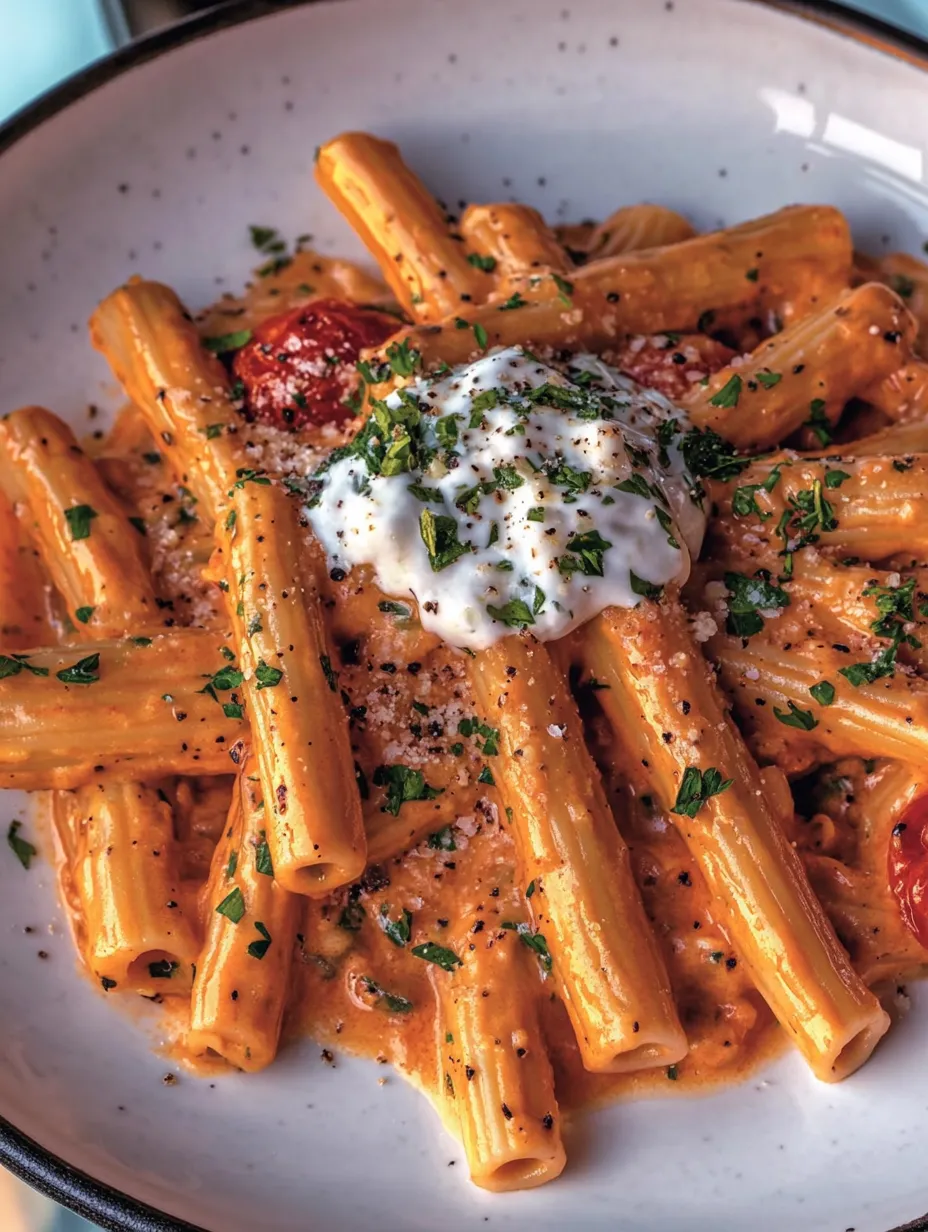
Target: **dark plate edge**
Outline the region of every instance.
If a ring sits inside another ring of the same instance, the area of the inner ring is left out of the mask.
[[[0,1116],[0,1164],[38,1191],[109,1232],[206,1232],[190,1224],[172,1218],[71,1166],[23,1134],[8,1121]]]
[[[236,25],[291,8],[310,5],[320,0],[228,0],[118,49],[68,77],[13,114],[0,128],[0,155],[52,117],[123,73],[195,40]],[[208,1232],[200,1228],[162,1213],[115,1188],[98,1181],[48,1151],[0,1116],[0,1164],[35,1189],[108,1232]],[[846,8],[839,0],[744,0],[777,9],[806,20],[928,70],[928,41],[879,19]],[[886,1232],[928,1232],[927,1214]]]

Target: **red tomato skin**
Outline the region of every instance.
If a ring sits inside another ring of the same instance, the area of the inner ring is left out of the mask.
[[[679,336],[655,335],[630,337],[610,357],[616,367],[641,385],[658,391],[673,401],[681,401],[697,387],[699,381],[726,366],[736,354],[729,347],[705,335],[687,335]]]
[[[888,868],[890,887],[897,901],[903,923],[924,947],[928,948],[928,794],[910,804],[893,830],[889,845]]]
[[[249,418],[293,430],[332,423],[341,424],[355,413],[347,403],[361,386],[356,364],[363,348],[381,346],[401,325],[394,317],[373,309],[333,299],[321,299],[262,321],[247,344],[235,353],[232,365],[234,376],[243,384],[245,411]]]

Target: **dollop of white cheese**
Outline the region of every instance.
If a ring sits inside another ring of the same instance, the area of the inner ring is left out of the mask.
[[[320,487],[307,515],[333,569],[369,565],[386,595],[416,600],[422,624],[449,644],[477,651],[522,627],[542,640],[558,639],[608,606],[630,607],[671,580],[684,581],[705,529],[705,517],[676,443],[687,426],[682,411],[658,392],[643,389],[593,356],[575,356],[563,370],[519,348],[508,348],[394,393],[379,405],[348,451],[340,451],[319,477]]]

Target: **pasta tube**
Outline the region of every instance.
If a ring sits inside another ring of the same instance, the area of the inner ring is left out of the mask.
[[[466,811],[459,793],[445,791],[434,800],[405,802],[396,816],[377,805],[365,809],[364,824],[367,840],[367,864],[381,863],[408,850],[429,835],[452,824]]]
[[[689,220],[672,210],[649,202],[619,208],[596,227],[589,240],[587,252],[590,259],[598,259],[638,250],[662,247],[688,240],[697,234]]]
[[[869,283],[852,291],[759,345],[749,357],[712,375],[705,387],[696,387],[687,407],[694,425],[715,430],[739,448],[771,448],[806,422],[827,423],[836,421],[849,398],[861,394],[869,385],[896,370],[911,348],[916,325],[898,295],[879,283]]]
[[[93,974],[107,990],[145,994],[188,994],[199,946],[198,929],[187,908],[181,887],[170,807],[153,788],[136,783],[118,783],[107,779],[87,785],[74,793],[58,793],[54,808],[57,828],[68,833],[65,849],[70,848],[70,881],[80,910],[74,922],[78,946]]]
[[[349,132],[333,139],[319,149],[316,160],[316,181],[364,242],[399,301],[412,318],[422,320],[444,317],[484,298],[493,285],[486,272],[468,262],[465,246],[449,229],[443,209],[404,162],[396,145],[365,133]]]
[[[694,331],[705,313],[720,309],[750,309],[762,296],[772,304],[798,302],[814,280],[817,294],[823,277],[834,293],[847,283],[852,256],[846,219],[831,207],[795,206],[745,224],[664,247],[625,254],[590,263],[574,273],[567,288],[547,277],[533,287],[528,279],[523,290],[505,300],[494,299],[468,312],[460,306],[439,325],[417,325],[395,337],[419,352],[426,368],[443,361],[452,365],[469,360],[487,347],[521,345],[600,349],[629,332]]]
[[[928,363],[915,359],[902,364],[895,370],[877,380],[864,391],[861,396],[892,419],[902,421],[912,419],[923,420],[928,412]]]
[[[47,604],[48,589],[38,565],[35,550],[26,540],[21,526],[5,493],[0,490],[0,648],[20,650],[52,641],[52,616]]]
[[[537,210],[522,204],[499,203],[490,205],[470,205],[461,216],[461,232],[468,244],[490,259],[483,264],[490,265],[497,278],[497,285],[507,286],[514,280],[520,286],[526,274],[566,274],[573,266],[564,249]],[[492,285],[486,289],[488,293],[498,288]]]
[[[231,501],[230,514],[219,533],[228,585],[227,602],[245,687],[252,732],[266,806],[268,839],[278,882],[292,892],[320,896],[359,877],[366,863],[366,842],[345,710],[339,695],[321,612],[316,560],[307,553],[293,505],[283,489],[260,477],[239,483]]]
[[[440,1073],[445,1075],[441,1096],[451,1107],[452,1119],[457,1122],[473,1183],[495,1192],[535,1187],[558,1177],[566,1162],[551,1065],[541,1032],[536,1001],[537,987],[527,968],[531,958],[517,931],[497,928],[486,941],[482,933],[477,944],[461,944],[462,964],[452,974],[435,969],[432,978],[439,1002]]]
[[[928,793],[928,783],[923,768],[898,762],[849,759],[835,763],[832,775],[819,786],[819,811],[804,832],[799,828],[800,848],[812,885],[840,935],[849,937],[851,957],[862,979],[869,985],[891,979],[896,985],[901,975],[923,973],[926,950],[904,924],[886,867],[894,829],[903,819],[909,807]],[[844,824],[835,825],[831,815],[843,818]]]
[[[840,449],[842,457],[850,458],[857,457],[897,455],[897,459],[903,463],[909,461],[909,455],[920,453],[928,453],[928,420],[912,420],[893,424],[870,434],[848,442],[842,442]]]
[[[191,964],[198,943],[179,892],[180,869],[170,806],[140,784],[113,782],[104,776],[77,794],[72,808],[66,801],[52,801],[61,846],[71,853],[69,877],[77,899],[75,918],[88,966],[106,987],[150,993],[153,979],[172,979],[170,990],[190,988]],[[64,598],[75,627],[86,625],[90,638],[143,629],[156,621],[156,603],[137,533],[91,461],[86,458],[69,428],[43,408],[31,408],[12,414],[0,427],[0,440],[25,501],[25,509],[44,564]],[[70,673],[78,679],[70,687],[90,687],[95,681],[80,682],[82,676],[97,674],[90,663]],[[31,659],[22,670],[30,674]]]
[[[855,258],[855,267],[862,278],[882,281],[902,297],[918,323],[918,350],[923,356],[928,338],[928,264],[906,253],[891,253],[875,261],[857,254]]]
[[[543,644],[511,636],[479,654],[471,671],[476,702],[501,733],[497,783],[520,854],[523,877],[536,886],[529,903],[537,930],[545,936],[553,961],[553,970],[574,1029],[585,1068],[595,1072],[616,1072],[672,1064],[686,1054],[686,1040],[678,1020],[663,959],[646,917],[631,870],[628,850],[613,821],[595,765],[584,742],[580,718],[563,680]]]
[[[293,942],[299,927],[302,900],[276,881],[266,834],[265,806],[259,790],[249,780],[250,760],[242,763],[224,837],[217,843],[204,896],[206,938],[196,964],[186,1050],[193,1056],[215,1055],[247,1073],[263,1069],[275,1059],[289,987]]]
[[[586,626],[580,643],[585,668],[607,687],[596,693],[629,765],[635,768],[639,789],[653,794],[663,808],[674,813],[681,833],[707,882],[718,916],[756,986],[820,1079],[836,1082],[863,1064],[890,1024],[887,1015],[857,977],[808,884],[800,862],[773,815],[755,765],[727,716],[706,664],[691,643],[683,611],[675,604],[646,602],[631,610],[610,608]]]
[[[229,750],[248,733],[246,724],[227,713],[205,690],[213,670],[228,666],[219,653],[223,639],[204,630],[169,631],[156,636],[31,651],[22,659],[7,658],[0,681],[0,786],[33,790],[53,787],[72,788],[91,783],[104,772],[124,778],[152,779],[165,774],[218,774],[230,771]]]
[[[859,642],[861,635],[871,641],[882,634],[883,621],[878,602],[896,602],[902,606],[898,616],[889,616],[888,636],[892,637],[897,620],[906,624],[909,614],[921,627],[912,629],[914,636],[924,631],[920,618],[921,596],[928,595],[928,568],[914,568],[901,573],[874,569],[865,565],[835,565],[818,552],[800,552],[796,556],[788,589],[792,607],[807,604],[812,620],[802,619],[805,627],[814,623],[826,639],[833,636],[838,642],[849,633],[852,641]],[[902,661],[917,664],[922,671],[928,669],[928,646],[911,644],[902,638],[898,647],[898,656]]]
[[[765,554],[772,568],[783,568],[788,577],[794,555],[811,544],[835,548],[873,561],[899,553],[920,555],[928,552],[928,519],[925,506],[928,499],[928,455],[917,454],[899,458],[872,456],[853,458],[836,453],[826,458],[772,459],[754,463],[738,477],[737,487],[751,487],[756,499],[752,513],[734,517],[732,510],[736,484],[727,485],[718,501],[720,515],[712,531],[737,554],[748,533],[755,553]]]
[[[869,650],[853,653],[835,650],[833,644],[808,639],[786,651],[759,638],[752,638],[746,648],[739,638],[720,637],[712,641],[712,655],[720,665],[720,678],[741,719],[766,756],[774,756],[777,748],[787,740],[787,731],[776,712],[793,721],[788,731],[791,739],[801,738],[821,752],[816,760],[824,761],[843,756],[889,757],[922,763],[928,753],[928,683],[918,677],[903,675],[901,671],[856,685],[841,673],[857,664],[871,664],[877,655]],[[833,700],[826,705],[817,704],[811,690],[824,682],[834,689]]]
[[[44,408],[32,407],[14,412],[0,423],[0,441],[8,470],[28,510],[28,522],[52,580],[63,597],[76,627],[85,624],[94,636],[119,636],[130,629],[141,630],[159,621],[149,574],[140,550],[141,537],[91,461],[84,454],[69,427]]]
[[[128,397],[140,409],[176,475],[212,513],[223,507],[238,470],[250,464],[238,434],[239,421],[231,396],[230,381],[221,363],[204,349],[192,319],[171,289],[158,283],[134,279],[108,296],[95,311],[90,322],[92,344],[104,355]]]

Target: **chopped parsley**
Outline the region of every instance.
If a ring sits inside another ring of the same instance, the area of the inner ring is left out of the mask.
[[[709,401],[710,405],[718,408],[729,409],[737,407],[743,387],[742,378],[737,374],[733,374],[728,380]]]
[[[27,671],[36,676],[43,677],[49,677],[49,669],[32,665],[28,660],[30,656],[22,654],[13,654],[12,656],[0,655],[0,679],[18,675],[23,671]]]
[[[469,253],[467,256],[467,262],[472,266],[484,272],[490,273],[495,270],[497,263],[497,259],[492,256],[487,256],[477,253]]]
[[[333,670],[330,659],[328,655],[321,655],[319,659],[321,667],[329,688],[332,693],[337,692],[338,682],[338,673]]]
[[[449,852],[456,851],[457,849],[452,827],[448,825],[428,836],[427,844],[429,848]]]
[[[428,941],[412,948],[411,952],[413,956],[436,965],[446,971],[452,971],[456,967],[462,965],[462,960],[451,950],[430,941]]]
[[[613,546],[611,542],[604,539],[597,530],[572,534],[565,546],[565,554],[558,559],[558,568],[560,573],[568,578],[578,571],[587,576],[604,577],[603,557],[606,550]]]
[[[255,866],[258,873],[272,877],[274,876],[273,864],[269,845],[266,836],[266,831],[260,831],[261,842],[256,845],[255,850]]]
[[[819,724],[811,711],[802,709],[791,700],[787,700],[788,712],[783,711],[777,707],[773,706],[773,712],[777,720],[785,726],[792,727],[809,732]]]
[[[835,687],[828,681],[822,681],[815,685],[809,687],[809,692],[815,701],[824,706],[828,706],[834,703],[836,692]]]
[[[215,908],[216,913],[223,915],[233,923],[238,924],[243,917],[246,911],[244,899],[241,889],[236,886]]]
[[[825,413],[826,404],[823,399],[814,399],[810,404],[810,417],[803,426],[810,428],[815,436],[820,446],[825,447],[833,440],[829,422]]]
[[[361,981],[366,991],[377,998],[378,1004],[383,1006],[388,1011],[392,1013],[410,1013],[414,1008],[413,1003],[405,997],[385,990],[371,978],[364,976]]]
[[[439,572],[450,565],[461,556],[472,550],[471,543],[461,544],[458,538],[458,524],[454,518],[446,515],[437,515],[429,509],[424,509],[419,516],[420,535],[427,549],[430,566],[434,572]]]
[[[862,595],[875,598],[878,615],[870,627],[875,635],[890,641],[871,661],[852,665],[838,670],[855,687],[894,675],[899,647],[907,645],[917,649],[922,645],[914,636],[906,632],[906,625],[915,621],[914,602],[915,577],[911,577],[897,587],[882,587],[875,584],[865,588]]]
[[[524,299],[519,291],[515,291],[504,304],[499,305],[499,311],[515,310],[527,306],[529,302]]]
[[[494,619],[512,628],[522,629],[535,624],[534,615],[526,602],[520,599],[511,599],[501,606],[497,606],[489,603],[486,606],[488,614]]]
[[[566,307],[572,307],[572,296],[574,289],[574,284],[556,273],[552,273],[551,277],[555,284],[558,294],[558,298]]]
[[[684,461],[691,475],[695,477],[725,481],[737,477],[757,456],[738,456],[733,446],[713,430],[692,428],[683,436],[680,446]],[[662,437],[659,430],[659,442]]]
[[[198,692],[210,696],[218,703],[217,691],[230,691],[240,686],[244,680],[244,674],[234,666],[226,666],[219,669]]]
[[[19,832],[23,824],[18,820],[12,820],[9,825],[7,833],[7,843],[25,870],[29,869],[32,859],[38,854],[37,849],[31,842],[19,836]]]
[[[221,335],[204,337],[203,346],[208,350],[216,354],[228,353],[240,349],[252,340],[253,334],[249,328]]]
[[[826,471],[824,475],[824,482],[826,487],[830,489],[834,489],[838,488],[847,480],[851,478],[850,474],[841,470],[835,469]]]
[[[390,600],[383,600],[378,603],[378,610],[386,614],[395,616],[399,619],[408,620],[412,614],[411,610],[408,606],[396,601]]]
[[[81,659],[74,664],[57,672],[56,676],[62,683],[88,685],[96,682],[100,679],[98,673],[100,657],[100,653],[96,652]]]
[[[441,493],[436,489],[417,483],[407,485],[407,490],[418,500],[424,503],[429,503],[444,504],[444,499]]]
[[[616,490],[627,493],[639,496],[649,500],[652,498],[652,491],[647,481],[643,475],[638,472],[633,472],[630,477],[615,485]]]
[[[790,496],[776,529],[776,535],[782,539],[784,546],[780,553],[785,559],[784,577],[789,578],[792,574],[792,553],[818,541],[820,533],[834,530],[838,526],[833,507],[824,496],[822,480],[815,479],[811,489],[802,490]]]
[[[259,960],[264,958],[272,943],[272,938],[267,928],[261,921],[255,921],[255,928],[260,935],[260,940],[252,941],[247,947],[247,953],[251,956]]]
[[[86,504],[80,504],[64,510],[64,514],[70,533],[72,541],[78,541],[88,539],[91,533],[91,521],[99,516],[96,510]]]
[[[476,742],[478,748],[487,756],[494,756],[498,754],[500,734],[499,730],[481,722],[475,717],[459,720],[457,732],[466,738],[473,736],[477,737]]]
[[[430,786],[426,782],[422,772],[400,764],[378,766],[374,771],[373,780],[375,786],[386,788],[386,797],[381,811],[398,816],[403,803],[433,799],[443,793],[444,789]]]
[[[763,630],[764,621],[759,612],[780,609],[789,605],[790,600],[786,591],[770,582],[760,574],[750,577],[736,572],[726,572],[724,576],[725,585],[729,593],[728,604],[729,612],[726,623],[726,632],[746,639]]]
[[[150,978],[155,979],[167,979],[172,978],[175,973],[179,968],[180,964],[177,961],[166,959],[149,962],[148,967]]]
[[[257,689],[271,688],[276,686],[281,680],[284,674],[282,670],[267,665],[263,658],[257,665],[254,673],[257,684]]]
[[[421,358],[420,353],[410,347],[409,339],[405,339],[401,342],[393,342],[386,348],[386,358],[393,372],[400,377],[411,377],[419,365]]]
[[[694,818],[702,806],[712,797],[721,794],[733,784],[733,779],[723,780],[719,771],[713,767],[704,771],[689,765],[684,773],[672,812],[676,814]]]
[[[452,449],[458,440],[458,429],[457,422],[460,416],[452,414],[438,419],[435,423],[434,428],[439,444],[446,449]]]
[[[379,922],[381,929],[393,944],[399,947],[403,947],[410,941],[413,916],[405,907],[398,918],[394,920],[389,917],[389,909],[385,903],[380,909]]]
[[[649,599],[659,600],[663,593],[663,586],[654,584],[640,577],[630,570],[629,573],[631,590],[636,594]]]
[[[545,938],[541,933],[533,932],[530,926],[525,923],[504,922],[500,925],[503,929],[516,932],[524,944],[537,955],[542,966],[546,972],[550,972],[552,968],[552,958]]]

